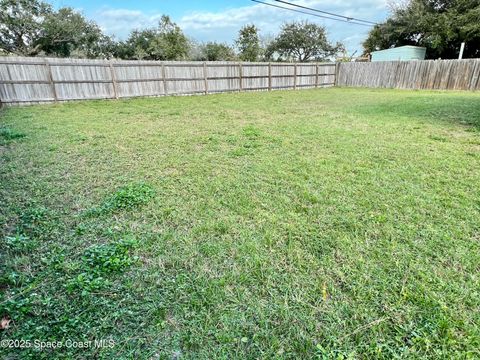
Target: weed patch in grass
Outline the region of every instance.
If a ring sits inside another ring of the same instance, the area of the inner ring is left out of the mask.
[[[6,236],[5,239],[5,244],[10,250],[18,252],[26,252],[34,250],[37,244],[33,240],[26,236],[21,234],[18,234],[14,236]]]
[[[123,270],[133,264],[137,259],[133,258],[129,255],[129,251],[138,244],[135,239],[122,239],[122,240],[112,243],[93,245],[85,251],[82,257],[82,261],[85,267],[97,273],[111,273]]]
[[[259,129],[252,125],[249,125],[243,128],[243,134],[246,138],[251,139],[256,139],[261,136],[261,132]]]
[[[432,135],[431,134],[430,139],[441,142],[447,142],[449,141],[448,138],[444,137],[445,136]]]
[[[19,131],[17,131],[8,127],[0,127],[0,144],[2,143],[6,143],[11,141],[21,139],[27,136],[26,135],[26,134]]]
[[[27,235],[33,239],[38,238],[44,238],[49,236],[58,226],[58,217],[50,210],[43,206],[38,206],[32,203],[20,212],[16,226],[16,233]]]
[[[230,154],[234,157],[240,157],[248,155],[254,155],[257,149],[261,147],[263,142],[267,139],[262,139],[261,133],[260,129],[252,125],[247,125],[242,130],[242,134],[237,138],[230,139],[230,142],[236,144],[237,148],[231,151]]]
[[[106,276],[124,271],[138,260],[138,258],[130,255],[130,251],[138,243],[133,239],[123,239],[112,243],[93,245],[86,249],[81,259],[81,264],[79,269],[80,273],[68,282],[66,287],[69,292],[80,290],[82,295],[86,296],[91,292],[107,287],[110,283]]]
[[[88,212],[88,215],[105,214],[120,210],[131,210],[148,203],[155,195],[155,190],[151,185],[144,183],[132,183],[122,187],[108,197],[100,207],[92,209]]]

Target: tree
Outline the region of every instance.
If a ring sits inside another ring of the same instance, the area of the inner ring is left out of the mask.
[[[39,42],[43,51],[48,55],[54,55],[64,57],[70,57],[75,50],[78,56],[93,58],[102,55],[106,55],[102,44],[108,42],[108,38],[102,32],[96,23],[86,20],[83,15],[70,8],[61,8],[58,12],[49,14],[45,18],[42,28],[42,35]]]
[[[104,35],[96,23],[87,20],[79,13],[70,8],[61,8],[55,13],[49,4],[36,0],[0,0],[0,49],[7,53],[28,56],[34,56],[42,54],[69,57],[75,52],[77,56],[86,57],[108,57],[108,49],[111,45],[111,39]]]
[[[193,38],[189,38],[189,50],[187,55],[187,59],[189,60],[196,61],[204,61],[206,60],[204,52],[204,47],[205,45],[200,43],[194,39]]]
[[[236,45],[239,50],[239,58],[244,61],[248,61],[253,62],[258,61],[261,54],[260,40],[258,32],[258,28],[254,25],[246,25],[240,29],[238,37],[236,41]]]
[[[304,62],[312,60],[323,60],[334,55],[343,49],[343,44],[337,43],[334,45],[329,42],[327,38],[325,28],[321,26],[312,23],[306,22],[295,22],[284,24],[279,35],[274,40],[266,50],[266,57],[271,57],[274,53],[278,54],[280,59],[284,59],[288,60],[293,59],[300,62]]]
[[[36,56],[41,50],[41,45],[39,41],[42,35],[43,25],[45,17],[53,13],[51,6],[44,2],[36,0],[0,0],[0,47],[4,52],[24,56]]]
[[[168,16],[163,15],[157,28],[141,30],[134,30],[126,41],[119,45],[117,51],[117,55],[122,58],[131,59],[164,60],[178,60],[185,59],[189,50],[189,41],[177,24],[173,23]]]
[[[275,35],[271,34],[265,34],[267,35],[262,35],[260,38],[260,42],[261,54],[260,61],[272,61],[273,52],[269,50],[273,49],[273,45],[272,45],[275,40]]]
[[[101,34],[97,41],[93,43],[87,48],[83,47],[79,48],[72,52],[72,56],[77,56],[91,58],[96,58],[109,59],[114,57],[117,47],[117,43],[114,38]]]
[[[153,59],[156,57],[152,51],[153,42],[156,35],[156,29],[146,29],[144,30],[133,30],[130,34],[127,40],[118,44],[116,52],[116,56],[123,59],[135,59],[139,60],[144,59]]]
[[[154,46],[154,54],[156,54],[159,60],[178,60],[185,59],[188,53],[189,43],[187,38],[179,26],[171,21],[170,16],[163,15],[159,23],[158,31],[158,35],[155,39],[153,46]]]
[[[368,37],[363,44],[365,54],[377,50],[406,45],[423,46],[427,48],[427,58],[457,58],[461,42],[466,42],[464,57],[480,57],[480,0],[410,0],[403,4],[393,6],[391,16],[382,24],[376,25],[370,32]]]
[[[229,46],[225,44],[213,42],[209,42],[202,46],[202,60],[213,61],[230,61],[235,60],[236,56],[234,50]]]

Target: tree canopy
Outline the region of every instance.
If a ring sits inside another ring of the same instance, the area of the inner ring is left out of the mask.
[[[128,59],[163,60],[180,60],[186,58],[189,50],[189,41],[178,25],[173,22],[168,16],[163,15],[157,27],[143,30],[133,30],[128,38],[125,42],[119,43],[116,55],[121,58]]]
[[[213,61],[231,61],[237,59],[234,51],[231,47],[226,44],[213,42],[208,42],[201,47],[202,55],[202,60]]]
[[[49,4],[35,0],[0,0],[0,46],[5,52],[18,55],[31,56],[37,55],[41,50],[41,45],[40,41],[43,31],[43,23],[48,15],[53,13],[51,6]]]
[[[336,54],[343,49],[343,45],[339,43],[333,44],[328,41],[325,28],[319,25],[305,21],[301,22],[293,22],[282,25],[280,34],[272,41],[267,50],[267,56],[271,57],[276,52],[281,59],[288,60],[292,58],[297,61],[302,62],[317,60],[324,60]]]
[[[392,6],[392,15],[382,24],[376,25],[371,31],[363,44],[365,54],[377,50],[406,45],[422,46],[427,48],[427,58],[454,58],[458,57],[461,41],[466,43],[464,57],[480,57],[480,0],[410,0],[405,3]]]
[[[71,56],[74,51],[85,54],[88,57],[97,57],[102,51],[100,44],[104,41],[106,41],[105,36],[95,22],[86,20],[81,14],[70,8],[62,8],[54,13],[47,14],[44,21],[42,35],[38,41],[43,51],[48,55],[53,55],[65,57]]]
[[[53,11],[52,7],[47,3],[36,0],[0,0],[0,48],[7,53],[26,56],[35,56],[41,53],[48,55],[68,57],[75,53],[81,56],[90,57],[107,56],[111,46],[111,40],[103,34],[99,27],[92,21],[87,20],[79,13],[70,8],[62,8],[57,11]]]
[[[238,37],[236,41],[236,45],[239,50],[239,58],[244,61],[249,61],[253,62],[258,61],[261,54],[260,38],[258,32],[258,28],[254,25],[246,25],[240,29]]]

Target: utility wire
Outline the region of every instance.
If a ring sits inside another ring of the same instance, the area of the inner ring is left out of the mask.
[[[282,0],[274,0],[274,1],[288,5],[308,10],[333,16],[342,18],[347,20],[350,21],[354,20],[355,21],[367,23],[373,25],[377,25],[377,23],[371,21],[359,19],[358,18],[350,17],[325,11],[312,8],[292,3]]]
[[[315,14],[308,12],[300,10],[293,9],[273,4],[264,2],[257,0],[251,0],[251,1],[262,4],[282,9],[289,10],[295,12],[317,17],[327,19],[343,22],[351,24],[360,25],[370,27],[373,25],[353,21],[345,20],[337,18]]]

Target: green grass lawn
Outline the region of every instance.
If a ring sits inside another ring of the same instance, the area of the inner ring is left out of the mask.
[[[0,356],[22,359],[86,358],[123,359],[221,358],[418,359],[479,359],[480,351],[480,93],[436,92],[331,88],[327,89],[84,102],[5,109],[0,114],[0,205],[1,277],[0,317],[11,320],[8,329],[0,330],[2,339],[63,341],[61,349],[0,349]],[[66,348],[66,341],[114,340],[113,347]]]

